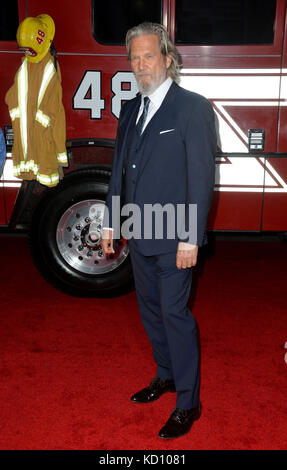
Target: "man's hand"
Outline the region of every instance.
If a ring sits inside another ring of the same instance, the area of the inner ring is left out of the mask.
[[[176,265],[178,269],[183,269],[192,267],[196,265],[198,252],[198,246],[183,242],[179,242],[178,247],[176,259]]]
[[[100,244],[105,255],[109,255],[115,253],[114,249],[113,248],[113,230],[111,229],[103,229],[102,232],[102,236]]]

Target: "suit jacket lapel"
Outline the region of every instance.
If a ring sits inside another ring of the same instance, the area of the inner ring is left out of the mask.
[[[126,150],[126,140],[131,126],[136,124],[135,123],[136,117],[139,109],[141,100],[140,96],[138,96],[134,104],[134,105],[130,111],[126,111],[122,118],[119,122],[118,135],[118,139],[119,151],[123,154]]]

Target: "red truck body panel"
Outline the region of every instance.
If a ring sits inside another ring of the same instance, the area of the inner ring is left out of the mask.
[[[287,81],[286,0],[277,0],[273,44],[256,46],[178,46],[183,62],[181,85],[207,97],[214,106],[219,132],[219,151],[217,159],[217,173],[213,203],[207,228],[215,230],[287,231]],[[115,139],[121,101],[135,96],[136,86],[127,60],[125,46],[100,45],[94,38],[92,28],[92,1],[86,0],[72,3],[67,0],[47,0],[43,11],[37,0],[18,1],[19,22],[26,17],[47,13],[53,17],[56,27],[55,43],[62,75],[63,101],[66,112],[68,141],[73,142],[79,139],[90,139],[94,146],[94,139]],[[0,41],[0,126],[11,124],[4,97],[21,62],[22,55],[18,52],[16,41]],[[0,225],[8,225],[11,217],[21,182],[12,177],[12,160],[8,155],[0,190]],[[175,27],[175,0],[163,0],[162,5],[162,20],[173,39]],[[265,129],[265,147],[263,152],[248,151],[248,129]],[[86,159],[86,163],[97,164],[92,151]],[[107,164],[112,163],[107,155]],[[91,108],[80,108],[90,104]]]

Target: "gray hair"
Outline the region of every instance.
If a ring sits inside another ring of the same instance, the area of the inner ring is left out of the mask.
[[[175,46],[172,42],[164,26],[158,23],[144,22],[132,28],[127,32],[126,37],[126,45],[129,61],[130,59],[131,47],[131,43],[134,38],[138,36],[152,34],[158,37],[161,54],[166,58],[168,54],[171,58],[171,63],[168,69],[168,74],[174,81],[178,83],[180,74],[181,62],[179,54]]]

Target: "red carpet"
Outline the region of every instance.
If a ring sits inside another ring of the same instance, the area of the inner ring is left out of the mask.
[[[193,311],[199,325],[201,349],[201,389],[202,417],[193,427],[190,433],[177,440],[164,441],[157,438],[158,429],[164,424],[175,404],[175,394],[166,394],[157,402],[147,405],[136,405],[129,402],[130,395],[147,384],[154,375],[155,369],[150,346],[140,322],[135,292],[116,299],[82,299],[69,297],[59,292],[46,283],[33,266],[25,237],[2,237],[0,249],[1,264],[0,365],[0,449],[98,449],[102,450],[159,449],[287,449],[287,364],[285,360],[287,336],[287,272],[286,265],[287,245],[279,242],[254,242],[216,241],[214,254],[206,260],[192,296]]]

